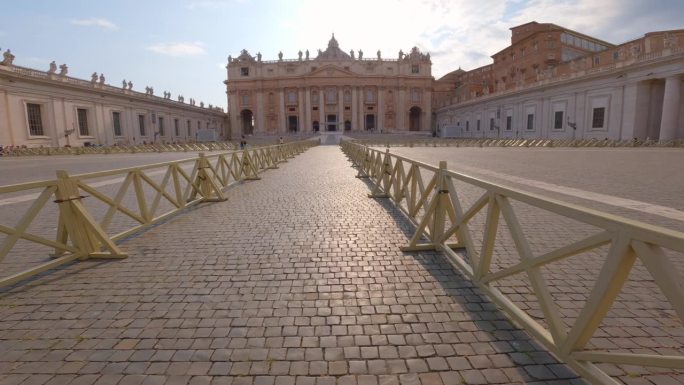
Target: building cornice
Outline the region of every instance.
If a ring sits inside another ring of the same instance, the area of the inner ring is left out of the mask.
[[[529,85],[510,90],[496,92],[481,96],[459,103],[450,104],[436,109],[436,112],[445,112],[454,108],[461,108],[489,102],[502,98],[526,94],[544,90],[545,87],[570,85],[577,83],[594,80],[607,77],[619,76],[628,71],[636,71],[643,70],[651,66],[658,65],[668,64],[680,61],[684,61],[684,45],[671,50],[669,55],[663,56],[663,51],[654,52],[643,55],[632,63],[619,65],[614,64],[609,66],[600,67],[574,73],[559,76],[548,79],[541,80]]]
[[[198,106],[178,101],[127,89],[116,87],[106,84],[95,83],[81,79],[57,74],[53,74],[25,67],[10,65],[0,65],[0,76],[8,79],[11,81],[19,81],[31,83],[89,93],[97,93],[116,98],[133,100],[137,102],[145,102],[169,108],[179,108],[198,113],[209,114],[222,117],[227,113],[217,108],[211,108]]]

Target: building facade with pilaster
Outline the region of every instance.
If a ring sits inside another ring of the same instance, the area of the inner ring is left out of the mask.
[[[229,137],[226,115],[222,108],[197,103],[192,99],[186,100],[180,95],[173,99],[170,92],[163,92],[163,96],[157,96],[149,85],[144,92],[134,91],[132,82],[123,81],[119,87],[107,84],[104,75],[93,74],[91,81],[68,76],[68,67],[63,64],[58,71],[54,61],[46,71],[14,65],[12,55],[6,51],[4,60],[0,64],[0,146],[54,147],[98,145],[130,145],[148,143],[178,143],[193,142],[203,135],[219,140]]]
[[[400,51],[395,59],[382,58],[380,50],[372,58],[364,57],[363,51],[343,52],[333,34],[325,51],[319,50],[315,58],[307,52],[299,52],[296,59],[284,59],[280,52],[278,60],[263,61],[260,53],[253,57],[244,49],[238,57],[228,59],[226,84],[228,97],[228,108],[233,136],[256,134],[282,134],[290,132],[345,131],[363,131],[367,130],[388,132],[431,131],[432,89],[431,61],[429,54],[423,54],[415,46],[408,54]]]
[[[684,30],[651,32],[638,39],[614,45],[556,25],[531,22],[512,28],[511,45],[492,56],[494,63],[469,71],[458,69],[435,81],[433,97],[438,130],[451,136],[468,138],[593,139],[628,140],[634,139],[667,141],[684,138]]]

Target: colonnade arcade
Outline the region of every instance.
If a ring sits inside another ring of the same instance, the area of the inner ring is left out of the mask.
[[[397,130],[406,127],[412,131],[420,131],[423,127],[424,110],[422,106],[422,90],[415,88],[406,93],[405,88],[374,86],[335,86],[317,85],[315,86],[291,87],[235,92],[240,102],[240,128],[242,134],[273,134],[289,132]],[[396,106],[408,106],[400,109]],[[407,104],[407,98],[412,99]]]

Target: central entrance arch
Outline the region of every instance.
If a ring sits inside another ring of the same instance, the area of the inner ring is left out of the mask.
[[[254,128],[254,118],[253,114],[251,110],[245,109],[240,113],[241,117],[242,125],[242,134],[245,135],[249,135],[253,134]]]
[[[420,131],[420,123],[421,119],[422,111],[419,107],[415,106],[409,110],[409,130],[412,131]]]

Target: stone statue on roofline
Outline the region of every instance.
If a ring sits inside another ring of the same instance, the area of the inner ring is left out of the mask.
[[[283,57],[283,54],[281,50],[278,55],[279,61],[282,61]]]
[[[257,61],[260,62],[262,61],[262,55],[259,51],[257,54]]]
[[[99,79],[99,84],[104,84],[105,82],[105,77],[103,73],[101,73]]]
[[[131,90],[132,90],[133,85],[132,81],[128,81],[128,89]]]
[[[57,66],[55,61],[52,61],[49,66],[48,74],[52,74],[56,73],[57,70]]]
[[[379,49],[377,52],[377,59],[380,60],[381,60],[381,52]]]
[[[303,54],[301,50],[299,50],[298,55],[298,60],[302,61],[300,60],[302,60],[302,56]]]
[[[355,59],[355,54],[353,49],[349,51],[351,52],[350,53],[351,59]]]
[[[122,88],[125,90],[127,87],[127,83],[125,79],[123,79],[122,84]]]
[[[13,61],[15,57],[11,52],[10,49],[8,49],[4,52],[3,56],[3,60],[0,64],[4,65],[9,66],[13,65]]]
[[[309,52],[308,48],[305,52],[305,59],[308,60],[309,60]]]
[[[97,83],[98,77],[97,72],[94,72],[91,76],[91,83],[93,83],[93,84]]]
[[[359,60],[363,59],[363,51],[360,49],[358,54]]]
[[[68,66],[65,64],[63,64],[59,66],[60,71],[59,75],[62,76],[66,76],[68,72]]]

